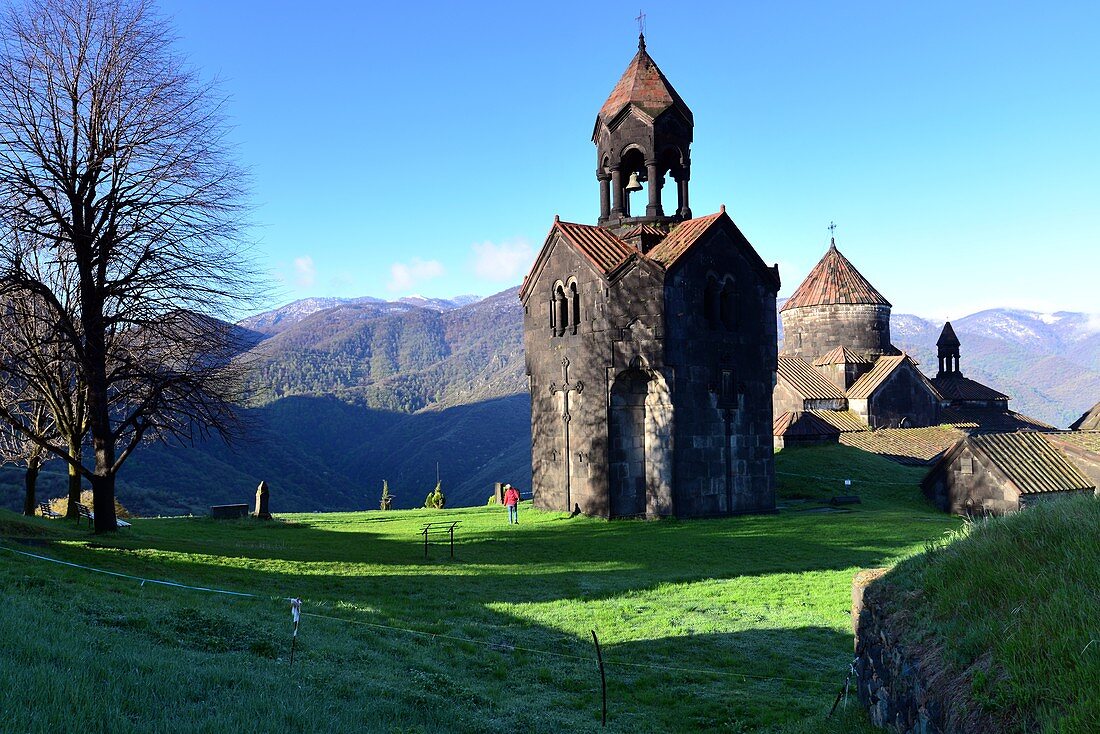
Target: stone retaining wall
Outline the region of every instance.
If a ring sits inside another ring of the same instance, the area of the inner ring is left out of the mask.
[[[906,734],[932,734],[949,731],[945,723],[944,706],[931,691],[936,677],[928,671],[919,656],[900,642],[897,620],[898,605],[889,596],[883,583],[874,583],[887,569],[875,569],[857,574],[853,584],[853,621],[856,647],[855,676],[859,699],[868,710],[872,724]]]

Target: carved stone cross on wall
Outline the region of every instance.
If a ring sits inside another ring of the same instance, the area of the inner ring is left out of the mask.
[[[566,507],[569,512],[573,509],[570,493],[571,459],[569,429],[569,424],[571,419],[569,401],[570,393],[579,393],[583,391],[583,382],[579,381],[570,384],[568,376],[569,359],[565,357],[561,360],[563,381],[560,385],[556,383],[551,383],[549,390],[551,394],[561,393],[562,397],[562,409],[561,416],[563,424],[564,450],[565,493]]]

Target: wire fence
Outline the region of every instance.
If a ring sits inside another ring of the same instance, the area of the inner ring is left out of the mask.
[[[472,645],[500,652],[521,652],[536,656],[577,661],[595,665],[595,657],[557,650],[518,645],[367,621],[303,610],[301,616],[343,624],[353,625],[442,641]],[[141,587],[150,584],[176,589],[244,598],[291,603],[296,597],[274,596],[188,584],[99,568],[17,549],[0,542],[0,550],[35,560],[102,575],[129,580],[139,583]],[[605,658],[602,663],[606,666],[669,673],[707,675],[745,681],[776,682],[825,688],[833,686],[836,682],[820,678],[800,678],[767,674],[754,671],[705,668],[637,662]],[[463,626],[481,628],[477,623],[464,621]],[[328,601],[329,605],[347,604],[340,601]],[[827,674],[838,671],[821,671]]]

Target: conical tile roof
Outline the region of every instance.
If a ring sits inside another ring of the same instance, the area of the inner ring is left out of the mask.
[[[599,115],[606,121],[618,114],[627,105],[632,103],[654,118],[673,105],[680,105],[690,121],[692,117],[689,109],[646,51],[644,37],[639,37],[639,49],[601,109]]]
[[[892,306],[882,294],[868,281],[836,247],[833,239],[827,252],[783,306],[781,311],[808,306],[843,304],[866,304]]]

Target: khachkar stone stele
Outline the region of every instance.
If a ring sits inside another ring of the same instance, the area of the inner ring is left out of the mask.
[[[268,520],[272,519],[269,509],[269,505],[270,493],[266,481],[261,481],[257,489],[254,517],[261,519]]]
[[[551,394],[561,393],[562,397],[562,410],[561,417],[563,424],[565,496],[566,507],[572,509],[572,503],[570,495],[571,457],[569,430],[570,417],[569,404],[569,393],[579,393],[583,391],[583,382],[579,381],[571,384],[568,377],[568,370],[570,362],[567,356],[561,359],[563,384],[559,385],[555,383],[550,383],[549,390]]]

